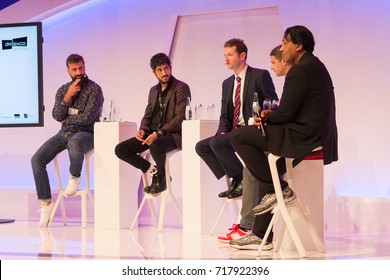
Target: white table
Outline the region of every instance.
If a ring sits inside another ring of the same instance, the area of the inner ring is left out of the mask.
[[[227,189],[226,180],[223,178],[217,180],[209,168],[197,154],[195,150],[195,144],[199,141],[212,136],[217,132],[219,120],[187,120],[183,122],[182,129],[182,187],[183,209],[183,233],[203,234],[210,232],[216,220],[225,200],[218,197],[218,193]],[[226,233],[231,224],[236,222],[237,216],[229,211],[225,211],[214,233]]]
[[[94,210],[95,216],[94,218],[95,228],[100,229],[116,229],[129,228],[138,208],[138,190],[140,179],[140,175],[139,171],[127,163],[119,159],[115,154],[115,148],[117,144],[134,136],[137,130],[136,122],[101,122],[95,124],[94,131],[94,192]]]

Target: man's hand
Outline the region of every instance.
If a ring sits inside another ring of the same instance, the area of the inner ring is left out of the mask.
[[[65,103],[71,103],[72,97],[81,90],[81,87],[78,85],[81,79],[76,79],[70,86],[68,90],[63,99]]]
[[[145,131],[143,130],[139,130],[135,136],[135,138],[139,141],[143,142],[144,140],[143,138],[145,134]]]
[[[260,123],[262,120],[263,124],[263,125],[267,125],[266,122],[268,121],[270,114],[271,116],[272,110],[264,110],[260,112],[260,117],[255,116],[253,124],[257,126],[259,130],[260,129],[261,129]]]
[[[142,142],[142,145],[146,144],[146,145],[150,146],[158,137],[157,133],[155,132],[151,134]]]

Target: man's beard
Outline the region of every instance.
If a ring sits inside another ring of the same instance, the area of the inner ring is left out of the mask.
[[[86,76],[84,73],[84,75],[82,74],[77,74],[79,75],[71,76],[72,81],[75,81],[77,79],[83,80]]]
[[[159,82],[163,85],[167,85],[169,82],[171,76],[169,75],[167,75],[159,79]],[[163,80],[164,77],[164,82]]]

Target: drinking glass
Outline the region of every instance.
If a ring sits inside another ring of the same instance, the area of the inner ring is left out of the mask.
[[[272,100],[272,106],[271,104],[272,110],[273,110],[279,107],[279,102],[281,101],[277,100]]]
[[[208,104],[207,109],[207,115],[208,119],[213,120],[211,119],[216,119],[215,114],[215,105],[213,104]]]
[[[195,106],[195,119],[199,120],[203,119],[203,105],[201,104],[199,104]]]
[[[268,110],[272,109],[272,104],[271,100],[264,100],[263,102],[263,106],[262,110]]]

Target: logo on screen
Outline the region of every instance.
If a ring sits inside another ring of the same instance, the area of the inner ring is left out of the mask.
[[[14,47],[27,47],[27,37],[23,37],[19,38],[15,38],[11,40],[2,40],[2,49],[5,50],[11,49]]]

